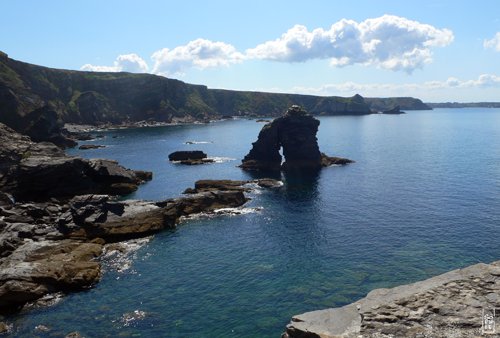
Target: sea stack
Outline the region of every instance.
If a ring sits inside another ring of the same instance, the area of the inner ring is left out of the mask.
[[[240,167],[246,170],[277,171],[283,170],[288,171],[312,171],[319,170],[321,167],[331,165],[328,157],[320,152],[316,136],[320,122],[298,105],[293,105],[288,109],[284,115],[265,125],[260,132],[257,140],[250,151],[244,158]],[[280,153],[281,146],[283,148],[284,164]],[[353,161],[346,160],[348,163]]]

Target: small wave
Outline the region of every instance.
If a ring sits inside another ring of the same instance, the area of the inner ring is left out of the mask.
[[[220,163],[232,161],[236,160],[235,158],[223,157],[210,157],[207,159],[210,159],[214,161],[216,163]]]
[[[184,142],[184,144],[210,144],[214,142],[212,141],[188,141]]]
[[[262,211],[264,207],[238,207],[234,208],[224,208],[216,209],[210,212],[206,212],[202,213],[192,214],[188,216],[183,216],[180,218],[180,222],[191,220],[202,219],[207,218],[211,218],[224,215],[232,216],[235,215],[243,215],[255,213]]]
[[[103,254],[101,259],[103,263],[105,270],[112,270],[121,273],[131,269],[133,262],[136,258],[137,251],[150,241],[152,236],[148,237],[116,243],[113,243],[105,246],[105,250]]]
[[[135,323],[146,318],[147,314],[147,312],[140,310],[135,310],[135,311],[127,313],[125,313],[121,316],[119,320],[112,320],[113,323],[118,322],[125,327],[131,326],[135,326]]]

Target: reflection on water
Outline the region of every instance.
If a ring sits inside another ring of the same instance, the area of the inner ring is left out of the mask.
[[[43,335],[32,331],[36,325],[43,324],[52,330],[46,335],[61,336],[75,330],[88,337],[115,336],[222,337],[278,337],[292,315],[321,308],[341,306],[361,298],[373,288],[387,287],[410,282],[479,261],[491,261],[500,257],[498,242],[500,234],[500,193],[499,188],[500,110],[450,110],[411,112],[402,116],[322,117],[318,138],[320,148],[330,154],[352,158],[356,163],[342,167],[325,168],[317,175],[297,175],[289,173],[255,173],[242,171],[234,161],[198,166],[175,166],[166,160],[169,153],[178,150],[204,150],[208,155],[242,159],[262,127],[253,121],[241,120],[223,122],[207,126],[166,127],[112,132],[117,138],[108,137],[99,142],[109,147],[86,152],[71,151],[82,156],[112,158],[131,168],[153,170],[155,178],[135,192],[134,198],[159,199],[176,196],[199,179],[229,179],[244,180],[267,177],[284,180],[284,186],[251,194],[248,208],[263,208],[244,215],[192,220],[181,224],[177,229],[158,234],[139,251],[131,269],[121,272],[109,269],[95,289],[69,296],[53,307],[6,319],[17,327],[16,336]],[[186,145],[186,140],[214,141],[210,143]]]

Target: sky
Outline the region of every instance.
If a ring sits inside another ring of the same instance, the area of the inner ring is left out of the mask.
[[[0,0],[0,49],[14,59],[50,67],[75,70],[147,72],[213,88],[322,95],[351,96],[358,93],[366,97],[414,96],[428,102],[457,102],[500,101],[500,0],[453,1],[443,0],[402,1],[398,0],[363,0],[359,1],[315,0],[302,1],[260,0],[245,1],[225,0],[196,1],[110,0]]]

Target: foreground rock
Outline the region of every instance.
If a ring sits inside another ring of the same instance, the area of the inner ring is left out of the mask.
[[[294,316],[283,335],[284,338],[307,337],[450,337],[473,337],[481,335],[483,315],[483,309],[489,311],[500,306],[500,261],[489,264],[480,263],[463,269],[456,270],[419,282],[388,289],[376,289],[369,293],[365,298],[343,307],[310,312]]]
[[[189,188],[184,191],[185,194],[191,194],[203,192],[214,191],[234,191],[247,192],[251,190],[250,184],[255,184],[263,188],[280,188],[283,184],[281,181],[268,178],[262,178],[264,179],[248,180],[199,180],[195,182],[195,188]]]
[[[76,196],[67,203],[53,201],[41,203],[15,204],[0,207],[1,226],[0,241],[0,312],[14,311],[26,303],[37,299],[48,293],[59,291],[65,292],[79,290],[90,287],[98,281],[100,276],[100,264],[96,259],[102,253],[102,244],[150,235],[166,228],[174,228],[181,217],[203,212],[210,212],[220,208],[237,207],[243,205],[247,200],[242,191],[210,191],[193,194],[185,197],[158,202],[130,201],[121,202],[112,200],[106,195],[88,195]]]
[[[89,287],[99,280],[101,268],[99,263],[94,260],[102,253],[102,245],[97,243],[82,243],[68,240],[56,241],[43,241],[39,242],[26,240],[7,259],[3,259],[0,264],[0,310],[12,311],[26,303],[38,299],[46,294],[58,291],[72,291],[81,290]]]
[[[151,173],[130,170],[120,166],[117,162],[108,160],[90,160],[68,156],[58,147],[51,143],[45,142],[36,143],[31,141],[29,137],[21,135],[4,125],[0,123],[0,186],[2,191],[10,194],[17,200],[45,200],[52,197],[69,197],[79,194],[94,193],[117,194],[125,194],[133,192],[144,180],[152,177]]]
[[[262,179],[251,181],[209,180],[198,181],[188,196],[158,202],[129,200],[121,202],[106,195],[89,194],[76,196],[68,200],[53,200],[42,202],[15,203],[4,194],[0,195],[0,312],[10,312],[18,310],[26,303],[36,300],[48,293],[59,291],[67,292],[80,290],[91,287],[99,281],[101,268],[98,258],[102,252],[104,244],[148,236],[167,228],[174,228],[181,218],[194,214],[215,212],[219,209],[240,207],[248,201],[243,192],[250,188],[243,186],[250,183],[265,187],[277,187],[281,185],[279,181],[268,179]]]
[[[288,109],[284,116],[280,117],[265,125],[259,133],[257,141],[253,143],[253,147],[243,160],[240,167],[247,170],[278,171],[282,169],[288,171],[315,171],[320,169],[321,167],[331,165],[328,157],[320,152],[316,136],[320,122],[305,111],[300,107],[295,105]],[[285,161],[282,165],[282,158],[279,152],[281,147],[283,148],[283,153]],[[344,160],[342,164],[351,163]]]

